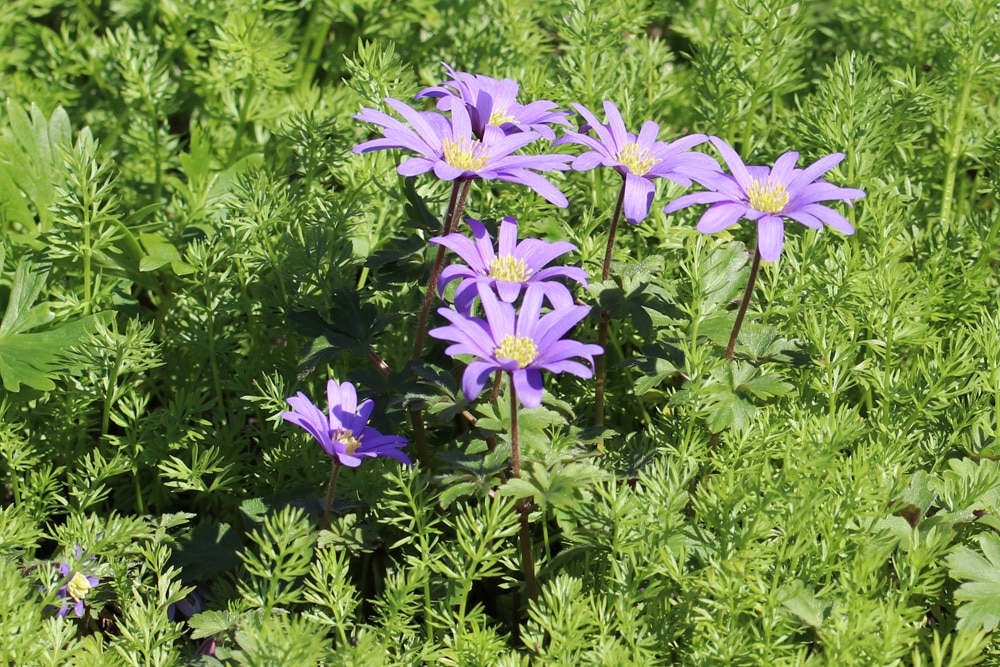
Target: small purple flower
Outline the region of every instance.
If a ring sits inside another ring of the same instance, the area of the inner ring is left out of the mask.
[[[354,147],[353,152],[360,153],[383,149],[404,148],[420,154],[402,162],[396,170],[403,176],[412,176],[432,171],[439,179],[447,181],[477,179],[506,181],[525,185],[550,202],[561,207],[568,207],[568,201],[556,187],[535,171],[543,172],[568,169],[569,155],[511,155],[515,151],[536,140],[541,135],[528,131],[507,136],[499,127],[487,125],[481,139],[473,134],[469,112],[464,105],[452,105],[451,120],[437,112],[420,112],[395,99],[386,98],[385,102],[408,122],[409,126],[381,111],[365,108],[354,118],[384,127],[383,138],[370,140]]]
[[[696,225],[701,233],[716,233],[736,223],[743,218],[757,222],[758,246],[762,259],[772,262],[778,259],[782,251],[784,236],[784,218],[789,218],[813,229],[822,229],[824,223],[849,236],[856,231],[844,216],[819,202],[839,199],[853,207],[852,199],[866,197],[862,190],[836,186],[819,178],[843,160],[844,153],[836,153],[823,157],[805,169],[794,168],[800,153],[787,151],[776,160],[773,167],[759,166],[746,166],[738,154],[721,138],[711,137],[712,142],[722,155],[733,174],[717,174],[701,183],[709,190],[681,196],[666,206],[663,212],[670,213],[695,204],[711,204]]]
[[[565,117],[569,112],[562,110],[552,110],[557,106],[554,102],[542,100],[523,105],[516,102],[520,84],[509,78],[499,80],[483,75],[474,75],[464,72],[458,72],[445,63],[441,63],[453,78],[441,85],[427,88],[417,94],[416,99],[424,97],[438,98],[437,109],[452,110],[455,105],[462,105],[467,108],[475,135],[482,138],[488,125],[499,127],[507,134],[529,131],[534,131],[550,141],[555,140],[555,133],[549,124],[570,125]]]
[[[204,596],[199,590],[200,587],[196,587],[192,592],[179,601],[168,606],[167,611],[167,616],[170,621],[184,620],[189,619],[202,611],[205,600]]]
[[[542,398],[542,370],[554,373],[567,372],[582,378],[590,378],[593,374],[593,356],[603,353],[601,346],[561,338],[587,315],[591,308],[587,306],[565,306],[541,316],[543,294],[535,285],[527,289],[518,315],[511,304],[500,302],[490,289],[481,289],[480,296],[486,319],[467,317],[454,310],[443,308],[437,312],[452,324],[428,331],[430,336],[454,343],[445,350],[451,356],[467,354],[476,357],[466,368],[463,377],[463,391],[468,400],[474,400],[480,393],[493,372],[499,370],[511,373],[514,387],[522,404],[530,409],[539,406]],[[590,362],[591,368],[571,359],[579,356]]]
[[[584,171],[600,166],[612,167],[625,178],[623,209],[627,222],[637,225],[648,215],[656,189],[653,179],[662,177],[684,186],[691,186],[692,180],[700,182],[705,178],[722,170],[717,161],[709,156],[688,150],[708,140],[706,135],[698,134],[688,135],[670,143],[658,141],[659,125],[652,121],[645,121],[638,135],[628,132],[618,109],[611,101],[605,101],[603,105],[610,124],[602,124],[590,110],[577,103],[571,105],[587,122],[580,130],[590,129],[596,134],[596,138],[584,133],[569,132],[552,144],[577,143],[592,149],[576,158],[572,164],[573,170]]]
[[[58,568],[62,579],[65,583],[58,589],[57,594],[63,600],[58,609],[56,616],[61,618],[67,616],[71,609],[77,617],[83,617],[85,609],[85,599],[92,588],[96,587],[100,582],[99,578],[80,570],[79,566],[75,567],[67,563],[60,563]],[[80,561],[82,557],[82,550],[77,546],[76,553],[76,561]]]
[[[371,398],[358,405],[356,389],[350,382],[339,383],[332,379],[327,383],[328,406],[329,416],[325,415],[301,391],[286,400],[293,410],[280,413],[280,417],[306,430],[318,441],[325,452],[344,466],[355,467],[360,465],[363,457],[389,456],[407,465],[412,465],[411,460],[399,450],[407,444],[406,438],[395,436],[386,436],[366,425],[374,407]]]
[[[442,297],[445,287],[452,281],[462,279],[454,295],[455,308],[464,315],[469,315],[480,285],[485,285],[496,291],[502,301],[512,303],[517,299],[523,287],[534,285],[542,290],[554,308],[573,305],[573,298],[566,286],[550,279],[565,276],[587,287],[587,272],[577,267],[543,267],[560,256],[577,248],[569,242],[547,242],[533,237],[517,242],[517,221],[511,217],[505,217],[500,226],[496,251],[486,228],[477,220],[467,219],[475,240],[458,233],[430,239],[430,243],[445,246],[460,256],[468,265],[454,264],[446,267],[439,277],[437,288]]]

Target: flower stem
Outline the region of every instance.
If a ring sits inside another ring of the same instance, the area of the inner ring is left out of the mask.
[[[602,351],[601,355],[595,355],[595,426],[604,427],[604,410],[606,364],[606,353]],[[602,270],[602,281],[606,281],[609,277],[615,237],[622,213],[625,193],[625,181],[623,177],[622,187],[618,198],[609,233],[605,257]],[[601,313],[598,334],[598,343],[604,351],[607,343],[610,322],[610,312],[605,308]],[[603,448],[603,438],[598,441],[598,449]]]
[[[516,508],[520,516],[520,527],[519,540],[526,591],[530,601],[537,601],[539,592],[535,571],[532,550],[530,519],[531,496],[517,500]],[[516,478],[521,478],[521,464],[518,437],[518,401],[515,387],[511,376],[510,388],[511,404],[511,429],[510,433],[512,453],[512,475]]]
[[[741,328],[754,288],[757,274],[759,269],[761,257],[758,242],[755,248],[754,256],[747,285],[737,316],[731,336],[726,351],[726,360],[732,361],[734,351],[739,332]]]
[[[412,359],[417,361],[421,357],[424,337],[428,315],[436,288],[437,281],[444,263],[445,247],[439,246],[428,282],[418,319],[417,328],[414,337],[414,346]],[[455,180],[441,235],[447,235],[453,232],[464,208],[471,184],[471,180]]]
[[[323,519],[324,528],[331,529],[330,517],[332,506],[332,502],[333,498],[340,466],[339,461],[334,459],[326,497]]]

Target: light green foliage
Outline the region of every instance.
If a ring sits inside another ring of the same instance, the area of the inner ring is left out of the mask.
[[[899,665],[953,667],[1000,662],[1000,286],[999,137],[1000,19],[995,1],[571,0],[163,1],[22,0],[0,9],[0,665]],[[604,426],[593,427],[593,383],[573,377],[546,377],[543,406],[518,412],[521,477],[511,475],[510,396],[506,383],[472,403],[461,392],[461,371],[435,340],[413,361],[412,332],[451,186],[428,175],[407,179],[396,173],[400,151],[350,152],[378,131],[351,118],[362,106],[389,112],[385,96],[411,102],[416,91],[445,80],[442,60],[462,71],[518,81],[521,101],[618,105],[631,132],[652,119],[666,142],[695,131],[723,137],[753,166],[798,150],[800,168],[832,152],[847,156],[825,179],[868,193],[852,207],[833,203],[857,229],[852,237],[787,221],[781,259],[763,266],[730,364],[723,357],[749,271],[755,225],[746,221],[711,236],[695,231],[701,207],[664,215],[663,204],[693,189],[660,179],[648,219],[618,231],[609,279],[601,280],[601,263],[621,177],[610,169],[550,174],[571,205],[558,210],[514,183],[474,182],[465,212],[494,230],[501,216],[516,216],[522,235],[573,242],[590,283],[575,296],[596,310],[572,335],[593,343],[601,309],[611,315]],[[331,464],[315,442],[277,416],[298,390],[323,405],[326,379],[349,380],[376,403],[372,427],[415,439],[409,408],[421,407],[434,465],[408,468],[382,458],[340,470],[328,526],[319,518]],[[83,616],[57,617],[62,564],[94,573]],[[541,592],[529,601],[521,569],[518,504],[528,503],[528,540]]]

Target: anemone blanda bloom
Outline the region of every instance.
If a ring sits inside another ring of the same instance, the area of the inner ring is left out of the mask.
[[[74,568],[70,563],[60,563],[58,568],[62,580],[66,582],[58,589],[57,594],[62,600],[57,612],[57,617],[65,617],[72,610],[77,617],[83,617],[85,609],[85,600],[89,592],[100,583],[99,578],[83,571],[78,566]],[[81,551],[78,546],[76,553],[76,560],[81,560]]]
[[[558,373],[567,372],[582,378],[591,378],[593,357],[603,352],[601,346],[562,338],[566,333],[590,312],[589,306],[565,306],[541,315],[543,293],[535,285],[526,290],[519,312],[510,304],[501,301],[488,289],[480,290],[480,297],[486,319],[465,316],[454,310],[442,308],[437,311],[450,325],[428,331],[429,336],[454,343],[445,350],[448,355],[470,355],[477,357],[468,364],[463,375],[463,392],[469,400],[476,399],[493,372],[499,370],[509,372],[519,400],[525,407],[534,408],[541,404],[543,383],[542,372]],[[591,368],[573,359],[577,357],[587,360]]]
[[[394,458],[407,465],[412,465],[411,460],[399,450],[407,444],[406,439],[398,436],[387,436],[366,425],[374,408],[374,402],[369,398],[358,405],[355,386],[348,382],[340,383],[332,379],[327,383],[328,415],[324,413],[302,392],[285,400],[294,410],[280,413],[280,417],[304,429],[317,440],[327,455],[347,467],[358,467],[364,458],[383,456]]]
[[[580,130],[590,129],[596,134],[596,138],[582,132],[569,132],[552,144],[577,143],[592,149],[577,157],[571,165],[574,170],[585,171],[600,166],[612,167],[624,177],[623,211],[628,222],[637,225],[648,215],[656,188],[653,179],[662,177],[684,186],[690,186],[693,181],[701,182],[704,178],[722,170],[716,160],[703,153],[688,150],[708,140],[706,135],[692,134],[669,143],[658,141],[659,125],[651,120],[643,124],[638,135],[628,132],[618,109],[611,101],[605,101],[603,105],[609,124],[602,124],[590,110],[576,102],[571,105],[587,122]]]
[[[517,299],[523,288],[534,285],[543,292],[554,308],[573,305],[573,297],[565,285],[551,279],[561,277],[574,280],[587,287],[587,274],[582,268],[558,266],[545,268],[554,259],[577,248],[570,242],[548,242],[533,238],[522,239],[518,244],[516,219],[508,216],[500,224],[496,250],[488,232],[481,222],[470,218],[466,220],[472,229],[474,240],[458,233],[430,239],[430,243],[445,246],[457,254],[466,264],[453,264],[445,268],[438,280],[438,290],[442,298],[446,286],[452,281],[462,280],[454,293],[454,306],[462,314],[469,315],[481,285],[493,289],[503,302],[512,303]]]
[[[483,138],[486,126],[498,126],[507,134],[534,130],[549,141],[555,140],[555,133],[549,124],[570,125],[566,119],[567,111],[555,109],[557,105],[549,100],[540,100],[524,105],[517,102],[520,84],[509,78],[498,80],[488,76],[456,71],[446,63],[442,63],[452,79],[440,85],[426,88],[415,95],[418,99],[423,97],[438,98],[437,109],[450,110],[457,104],[464,105],[469,112],[473,130],[477,137]]]
[[[852,199],[866,197],[862,190],[837,186],[819,178],[843,160],[844,153],[836,153],[823,157],[804,169],[794,168],[800,153],[787,151],[776,160],[773,167],[746,165],[734,149],[719,137],[711,137],[711,141],[723,157],[732,174],[717,174],[702,182],[707,191],[683,195],[666,206],[663,212],[670,213],[695,204],[712,204],[697,223],[697,229],[704,233],[716,233],[736,223],[743,218],[757,222],[758,248],[762,259],[773,262],[781,255],[784,238],[784,218],[792,219],[812,229],[823,229],[823,222],[848,236],[854,233],[854,228],[842,214],[818,202],[840,200],[853,207]]]
[[[365,108],[353,118],[383,126],[383,137],[364,142],[354,147],[352,152],[361,153],[382,149],[401,148],[411,150],[419,154],[403,161],[396,170],[403,176],[413,176],[432,171],[439,179],[447,181],[477,179],[506,181],[525,185],[550,202],[561,207],[569,205],[566,197],[552,184],[538,173],[566,169],[571,156],[555,154],[531,155],[513,155],[515,151],[536,140],[540,134],[530,131],[507,135],[498,126],[486,125],[482,138],[474,136],[469,112],[464,104],[452,105],[450,118],[435,112],[421,112],[395,99],[385,97],[385,102],[402,116],[409,126],[381,111]]]

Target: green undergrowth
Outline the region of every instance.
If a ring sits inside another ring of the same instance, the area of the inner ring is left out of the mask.
[[[294,2],[25,0],[0,5],[0,663],[12,665],[947,665],[1000,664],[1000,646],[990,634],[1000,625],[1000,216],[998,212],[1000,13],[986,0],[864,2],[544,0]],[[465,215],[494,223],[511,214],[525,235],[573,242],[591,285],[576,297],[597,309],[574,333],[593,343],[601,308],[610,312],[605,430],[594,427],[594,383],[567,376],[547,379],[545,404],[520,414],[523,477],[508,480],[507,402],[468,401],[442,341],[429,341],[419,362],[411,361],[412,333],[450,186],[429,176],[398,176],[399,152],[350,153],[374,131],[351,116],[447,79],[441,61],[463,71],[519,81],[521,101],[618,105],[630,129],[655,119],[665,141],[696,131],[723,137],[751,164],[766,164],[794,149],[806,164],[835,151],[847,156],[828,178],[867,193],[848,214],[858,232],[851,237],[789,223],[781,259],[762,268],[732,364],[722,357],[750,269],[755,227],[746,221],[717,235],[696,232],[699,211],[661,212],[683,189],[662,181],[648,219],[618,231],[610,280],[601,281],[601,262],[620,182],[609,169],[551,175],[571,204],[561,210],[513,183],[474,182]],[[311,438],[277,417],[297,390],[321,400],[328,378],[352,381],[377,402],[373,427],[413,439],[409,408],[423,409],[433,462],[408,468],[381,458],[340,473],[330,528],[320,518],[331,463]],[[62,563],[98,577],[82,616],[55,617]],[[532,546],[541,594],[531,602],[523,587],[515,506],[532,497]],[[175,613],[184,599],[200,599],[196,613]]]

